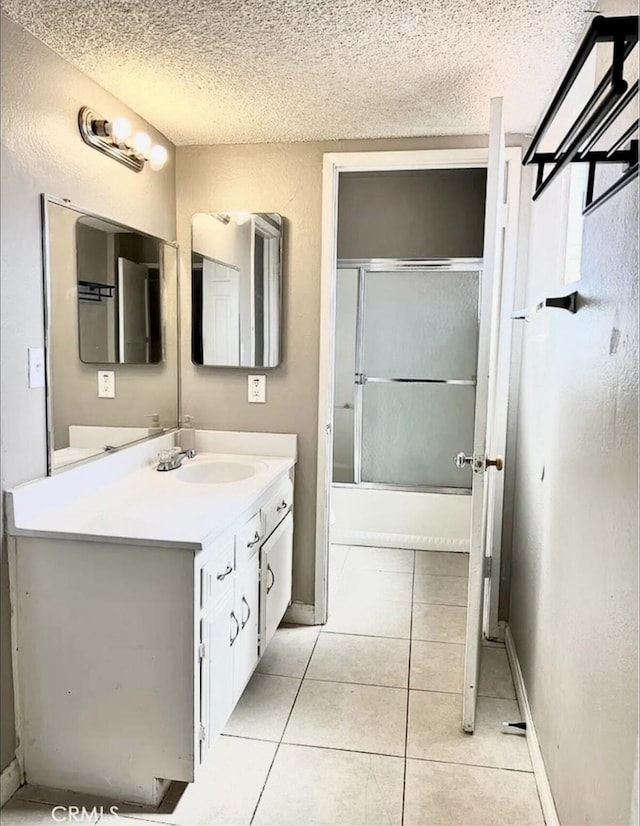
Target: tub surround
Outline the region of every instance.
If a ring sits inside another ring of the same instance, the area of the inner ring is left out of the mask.
[[[463,552],[469,552],[469,531],[471,516],[471,495],[369,489],[364,487],[332,485],[332,507],[336,521],[331,527],[331,540],[333,544],[355,545]]]
[[[172,780],[192,782],[207,760],[211,745],[232,711],[291,601],[293,520],[293,481],[297,450],[296,435],[245,434],[185,430],[166,434],[48,478],[17,487],[7,493],[6,506],[11,558],[16,642],[14,661],[20,713],[23,769],[28,784],[100,795],[123,801],[157,806]],[[180,470],[157,472],[157,452],[182,442],[195,444],[196,458],[183,460],[182,469],[195,468],[213,460],[256,463],[258,471],[248,479],[215,484],[187,482]]]

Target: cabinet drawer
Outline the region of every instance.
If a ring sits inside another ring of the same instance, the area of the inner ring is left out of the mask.
[[[241,528],[236,532],[235,537],[236,567],[239,567],[252,558],[258,551],[263,537],[263,533],[261,529],[261,522],[260,513],[258,512]]]
[[[269,536],[291,510],[293,502],[293,486],[291,481],[288,477],[279,484],[277,490],[265,505],[262,510],[263,514],[264,534],[265,539]]]
[[[211,559],[205,563],[201,571],[200,606],[202,610],[209,609],[220,599],[233,584],[234,560],[234,537],[231,536],[221,542],[214,551]]]

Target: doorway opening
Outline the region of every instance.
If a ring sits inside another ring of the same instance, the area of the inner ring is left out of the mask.
[[[473,534],[474,523],[501,522],[485,499],[489,485],[492,499],[503,480],[484,483],[489,448],[493,451],[506,439],[506,428],[486,427],[488,403],[492,404],[491,422],[505,423],[501,411],[507,399],[514,278],[520,150],[504,150],[503,138],[498,151],[480,149],[347,154],[324,156],[323,247],[315,622],[329,622],[329,548],[332,538],[347,546],[413,549],[418,557],[421,552],[476,549],[468,572],[475,619],[466,627],[465,705],[473,710],[467,730],[473,730],[477,678],[470,676],[479,661],[479,637],[469,646],[482,622],[482,592],[487,585],[490,618],[497,601],[497,563],[485,583],[484,549],[487,532]],[[351,198],[348,191],[398,179],[424,180],[433,177],[450,180],[444,191],[452,205],[448,213],[442,198],[431,205],[430,221],[418,212],[416,221],[406,211],[410,196],[401,200],[402,208],[389,210],[377,197]],[[452,196],[454,175],[482,180],[477,212]],[[422,225],[439,222],[439,245],[415,250]],[[475,249],[454,242],[443,250],[442,239],[459,234],[469,240],[473,223],[481,228]],[[356,213],[355,228],[343,228],[344,203]],[[492,104],[492,124],[500,128],[499,102]],[[492,552],[499,548],[500,533],[491,525]],[[465,458],[460,470],[454,463],[458,452]],[[491,363],[494,384],[490,391],[487,379]],[[393,248],[396,235],[409,243]],[[426,527],[410,522],[413,517],[430,523]],[[488,440],[484,431],[494,431],[499,438]]]

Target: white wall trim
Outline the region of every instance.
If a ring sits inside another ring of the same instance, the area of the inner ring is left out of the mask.
[[[315,607],[311,604],[299,602],[293,602],[286,611],[283,622],[302,625],[312,625],[316,624],[315,619]]]
[[[506,648],[514,681],[516,694],[520,709],[527,726],[526,737],[533,769],[546,826],[560,826],[552,792],[529,705],[526,689],[512,634],[509,626],[507,623],[505,634]]]
[[[23,724],[21,678],[20,665],[18,654],[19,650],[19,634],[17,604],[17,541],[15,536],[6,536],[6,540],[9,580],[9,594],[11,614],[11,649],[14,704],[14,712],[16,744],[15,755],[11,765],[15,762],[18,768],[18,787],[22,785],[25,781],[24,757],[23,752]],[[2,796],[4,801],[4,790]]]
[[[331,543],[342,545],[356,545],[372,547],[403,548],[415,550],[465,552],[469,552],[469,540],[438,536],[416,535],[371,531],[340,529],[334,527],[331,532]]]
[[[21,769],[15,756],[12,762],[2,772],[0,776],[0,807],[4,806],[22,785]]]

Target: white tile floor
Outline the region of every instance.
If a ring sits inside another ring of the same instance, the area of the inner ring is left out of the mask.
[[[467,572],[467,558],[457,554],[336,546],[332,550],[330,622],[323,628],[281,627],[218,742],[204,778],[187,788],[177,802],[166,799],[161,811],[144,814],[128,807],[120,823],[142,821],[180,826],[249,826],[381,824],[482,826],[544,823],[524,737],[502,734],[501,721],[520,718],[504,647],[483,647],[477,729],[471,737],[460,730]],[[3,826],[53,822],[42,793],[25,786],[1,813]],[[97,823],[115,822],[119,819],[105,814]]]

